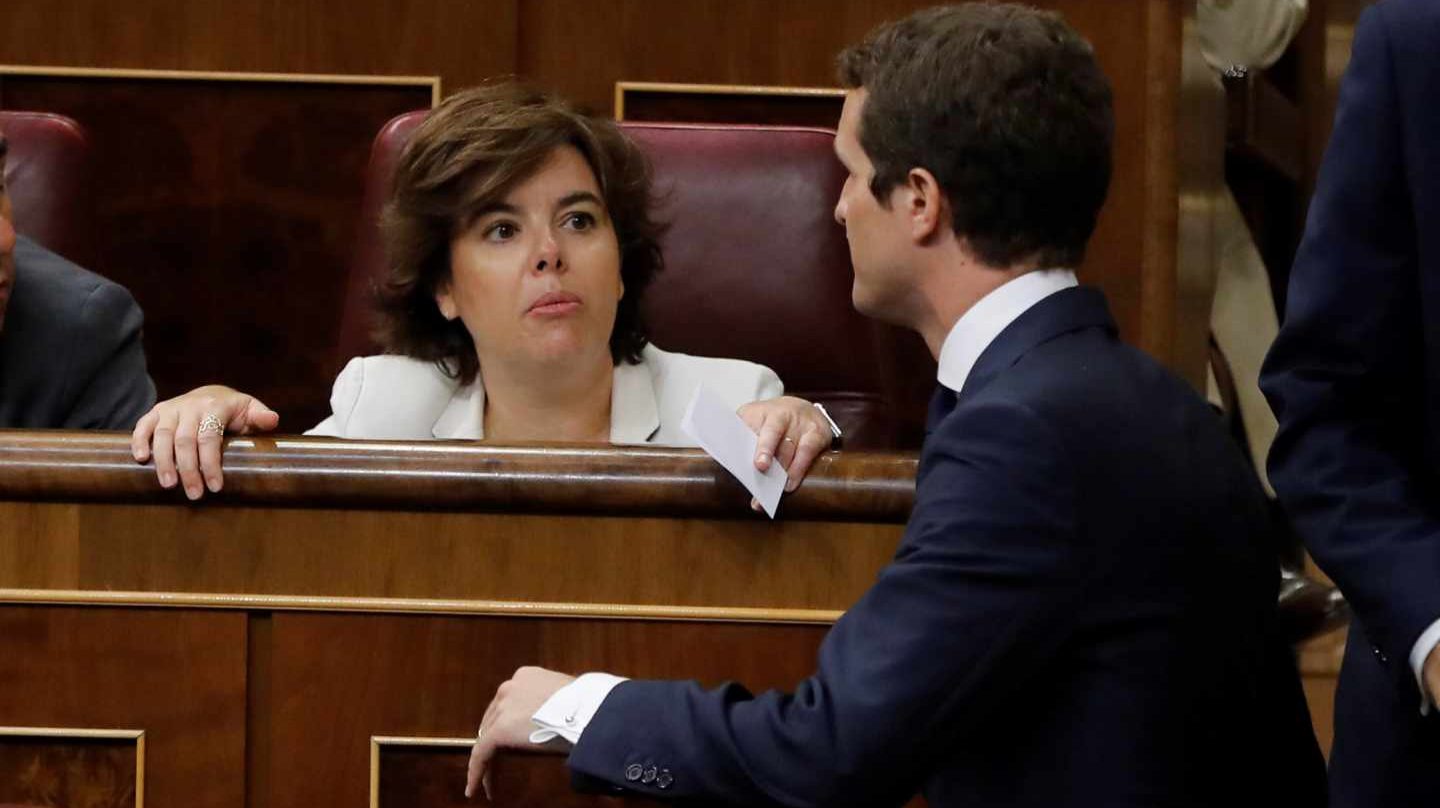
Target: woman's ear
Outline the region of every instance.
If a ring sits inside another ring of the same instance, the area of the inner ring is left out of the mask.
[[[450,285],[447,281],[437,285],[434,297],[437,307],[443,317],[447,320],[453,321],[458,315],[458,310],[453,296],[450,289]]]

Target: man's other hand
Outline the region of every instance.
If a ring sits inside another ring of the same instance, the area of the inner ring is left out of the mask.
[[[489,768],[498,748],[510,748],[554,751],[556,746],[531,744],[530,737],[535,728],[532,717],[556,692],[573,681],[575,677],[536,667],[522,667],[515,672],[511,679],[501,684],[483,717],[469,763],[465,793],[467,799],[474,795],[477,785],[482,786],[487,799],[491,799]]]

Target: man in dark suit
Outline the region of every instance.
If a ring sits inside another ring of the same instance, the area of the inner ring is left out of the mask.
[[[481,782],[495,749],[561,738],[574,744],[568,763],[579,785],[619,788],[651,796],[753,805],[899,805],[922,789],[932,806],[1315,804],[1323,798],[1323,767],[1292,661],[1276,628],[1277,573],[1260,485],[1210,409],[1183,382],[1120,341],[1101,292],[1076,285],[1075,274],[1108,188],[1113,128],[1110,91],[1088,45],[1057,16],[1020,6],[972,4],[927,10],[880,29],[841,56],[841,77],[849,87],[835,148],[850,174],[834,212],[851,240],[855,305],[868,314],[917,329],[939,361],[939,383],[921,456],[914,511],[894,561],[827,635],[814,674],[793,693],[750,694],[734,683],[707,692],[695,683],[621,680],[603,673],[571,677],[527,667],[502,686],[483,718],[471,762],[470,788]]]
[[[154,403],[156,391],[146,371],[141,339],[142,314],[130,294],[122,287],[82,269],[14,232],[10,204],[3,177],[8,144],[0,133],[0,428],[52,428],[129,430]]]
[[[1317,562],[1339,585],[1355,611],[1336,698],[1335,739],[1331,760],[1331,798],[1335,806],[1440,806],[1440,719],[1433,706],[1440,689],[1440,462],[1440,102],[1440,5],[1430,0],[1385,0],[1363,12],[1356,29],[1351,61],[1342,83],[1335,123],[1292,274],[1284,323],[1266,362],[1261,384],[1280,422],[1269,460],[1270,480]]]

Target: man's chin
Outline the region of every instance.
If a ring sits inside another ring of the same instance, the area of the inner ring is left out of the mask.
[[[885,300],[869,293],[865,290],[858,286],[852,286],[852,304],[856,311],[869,318],[904,328],[911,328],[910,322],[898,312],[898,307],[891,305],[887,305]]]

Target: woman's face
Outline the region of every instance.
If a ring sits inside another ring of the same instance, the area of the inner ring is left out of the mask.
[[[622,290],[618,241],[594,175],[583,155],[571,145],[556,148],[536,173],[513,188],[500,203],[480,211],[451,240],[450,279],[435,295],[441,313],[450,320],[459,317],[472,337],[483,372],[487,362],[560,366],[577,361],[610,361],[609,342]]]

